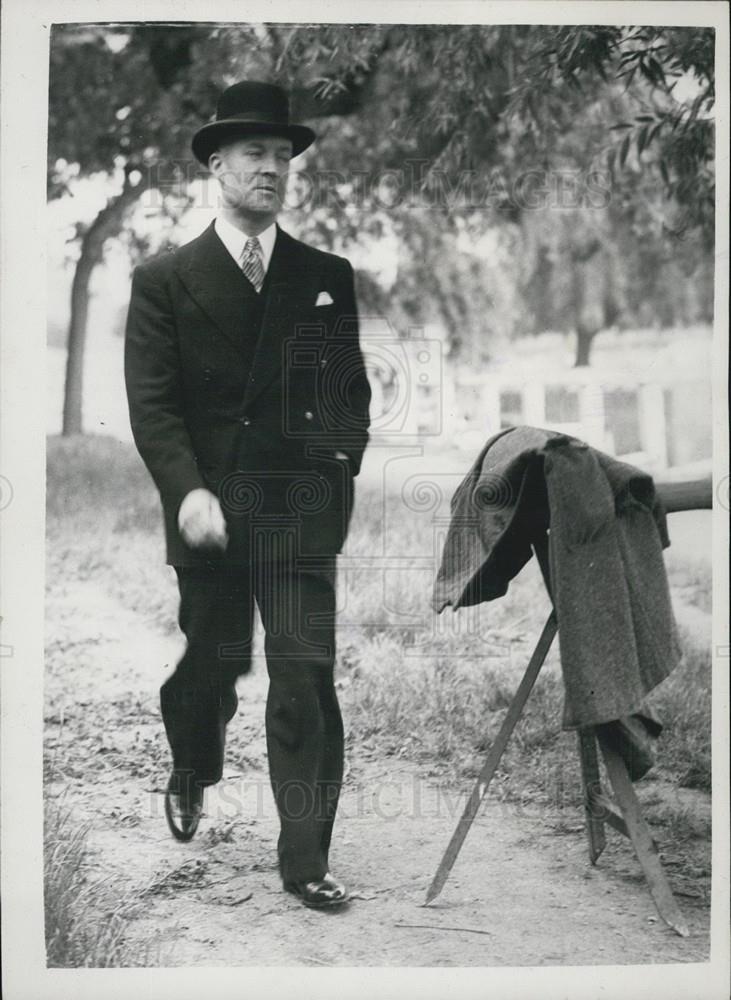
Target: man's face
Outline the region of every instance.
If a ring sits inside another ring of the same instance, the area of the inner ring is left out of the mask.
[[[292,142],[284,137],[251,134],[227,143],[211,156],[209,163],[211,171],[220,182],[224,204],[233,209],[256,215],[275,215],[282,207],[292,150]]]

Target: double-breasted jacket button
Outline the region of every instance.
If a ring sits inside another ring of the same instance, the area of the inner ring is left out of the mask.
[[[306,420],[310,421],[314,419],[314,415],[312,411],[307,410],[304,412],[304,416]]]
[[[239,418],[241,423],[246,427],[250,426],[251,422],[251,419],[247,416]]]

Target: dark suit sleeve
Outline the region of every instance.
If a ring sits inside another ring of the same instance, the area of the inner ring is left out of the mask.
[[[335,435],[334,444],[348,455],[353,476],[359,473],[365,448],[368,442],[370,421],[369,412],[371,393],[360,343],[359,321],[355,293],[353,268],[346,259],[340,258],[341,268],[338,285],[338,308],[339,320],[337,332],[338,350],[340,357],[339,366],[344,373],[344,392],[340,397],[346,404],[342,431]]]
[[[164,505],[175,516],[182,500],[189,491],[205,485],[199,473],[192,445],[183,416],[180,379],[180,362],[173,315],[169,297],[164,290],[150,275],[145,267],[134,271],[125,340],[125,378],[132,431],[136,445],[159,491]]]

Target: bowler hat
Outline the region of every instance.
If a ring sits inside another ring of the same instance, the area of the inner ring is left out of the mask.
[[[289,118],[289,100],[286,91],[274,84],[255,81],[242,81],[227,88],[220,96],[217,104],[216,119],[200,128],[192,138],[192,152],[203,165],[207,165],[209,157],[226,139],[233,139],[242,134],[282,135],[292,141],[293,157],[304,151],[315,140],[315,133],[305,125],[291,124]]]

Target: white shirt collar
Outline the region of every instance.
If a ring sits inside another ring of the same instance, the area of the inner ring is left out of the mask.
[[[243,251],[248,235],[219,215],[215,220],[214,227],[218,236],[230,254],[239,266]],[[276,238],[276,222],[271,225],[257,236],[262,249],[262,261],[265,274],[268,269],[273,251]]]

